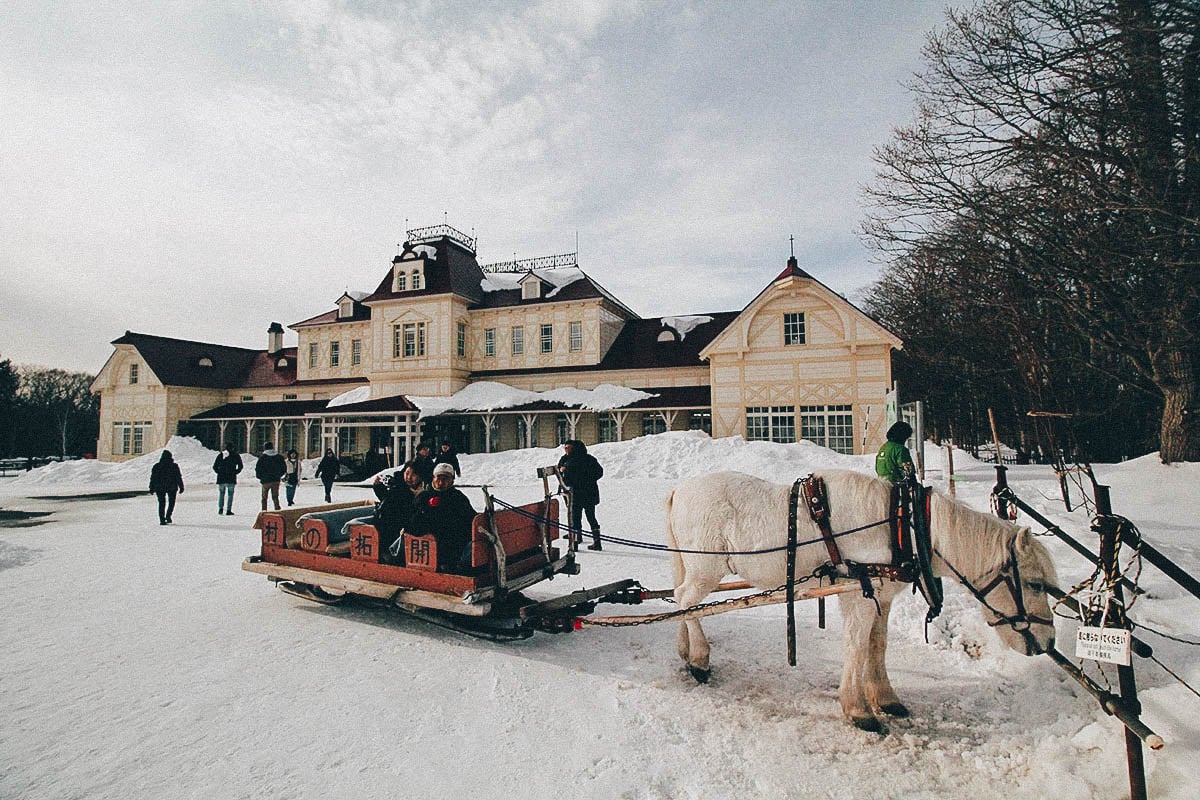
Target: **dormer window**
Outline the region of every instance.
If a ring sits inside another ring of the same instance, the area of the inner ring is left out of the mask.
[[[289,363],[288,358],[284,357],[280,358],[276,361],[276,369],[283,369],[289,367]]]
[[[206,357],[200,357],[197,362],[197,366],[203,368],[211,368],[215,365],[213,361],[210,357],[204,356]]]
[[[657,342],[675,342],[677,339],[676,335],[672,329],[665,329],[657,336]]]
[[[398,292],[412,291],[421,289],[423,284],[423,273],[426,263],[426,259],[422,257],[409,257],[402,260],[398,257],[394,264],[394,270],[393,291]]]
[[[520,281],[522,290],[522,300],[530,300],[539,299],[542,295],[542,280],[531,272]]]
[[[338,318],[349,318],[353,316],[354,312],[354,302],[350,297],[345,297],[340,301],[338,311]]]

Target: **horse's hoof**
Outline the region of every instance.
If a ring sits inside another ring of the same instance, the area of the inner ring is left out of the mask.
[[[711,670],[709,669],[703,669],[690,665],[687,668],[691,676],[700,684],[705,684],[709,681]]]
[[[861,730],[874,733],[882,733],[883,727],[879,720],[873,716],[867,717],[856,717],[851,719],[854,726]]]
[[[880,708],[882,712],[890,716],[898,718],[906,718],[910,716],[910,712],[904,704],[898,702],[884,705]]]

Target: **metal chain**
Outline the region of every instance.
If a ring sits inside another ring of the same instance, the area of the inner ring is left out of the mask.
[[[758,593],[704,603],[685,608],[653,615],[640,615],[629,621],[612,621],[590,620],[585,617],[579,619],[580,625],[593,627],[630,627],[651,624],[675,618],[692,612],[696,610],[712,608],[728,605],[749,598],[766,597],[786,591],[788,587],[786,583],[775,588],[763,591]],[[795,581],[796,586],[820,577],[820,567],[812,573]]]

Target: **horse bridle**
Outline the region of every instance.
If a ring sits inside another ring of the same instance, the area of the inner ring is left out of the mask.
[[[986,624],[993,628],[1005,623],[1024,638],[1031,652],[1037,652],[1040,648],[1030,629],[1032,623],[1038,623],[1053,626],[1054,620],[1027,613],[1024,603],[1022,587],[1026,586],[1034,591],[1045,591],[1045,585],[1037,582],[1025,583],[1021,580],[1019,566],[1014,548],[1010,545],[1008,558],[994,578],[985,585],[977,588],[952,564],[938,550],[934,551],[963,585],[996,618]],[[987,601],[987,596],[1001,585],[1006,586],[1015,605],[1016,613],[1012,615],[1005,615]]]

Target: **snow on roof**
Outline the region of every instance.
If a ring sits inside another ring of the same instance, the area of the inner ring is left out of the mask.
[[[574,267],[540,270],[529,270],[525,272],[501,273],[487,273],[481,282],[481,289],[485,292],[489,292],[515,290],[520,288],[520,282],[531,273],[555,288],[545,296],[551,297],[566,286],[585,277],[581,269]]]
[[[364,402],[370,399],[370,386],[361,386],[336,396],[330,400],[326,407],[329,408],[355,403]]]
[[[540,401],[561,403],[567,406],[597,411],[618,408],[655,395],[637,390],[608,384],[602,384],[591,390],[563,388],[539,392],[518,389],[499,382],[480,381],[469,385],[453,395],[446,397],[431,396],[427,397],[409,396],[409,400],[421,409],[420,419],[452,411],[493,411]]]
[[[357,302],[360,302],[371,294],[371,292],[361,291],[351,291],[349,290],[344,293]]]
[[[688,333],[698,326],[712,321],[714,317],[702,315],[694,315],[690,316],[663,317],[662,320],[663,327],[668,327],[673,329],[678,333],[680,341],[684,339]]]

